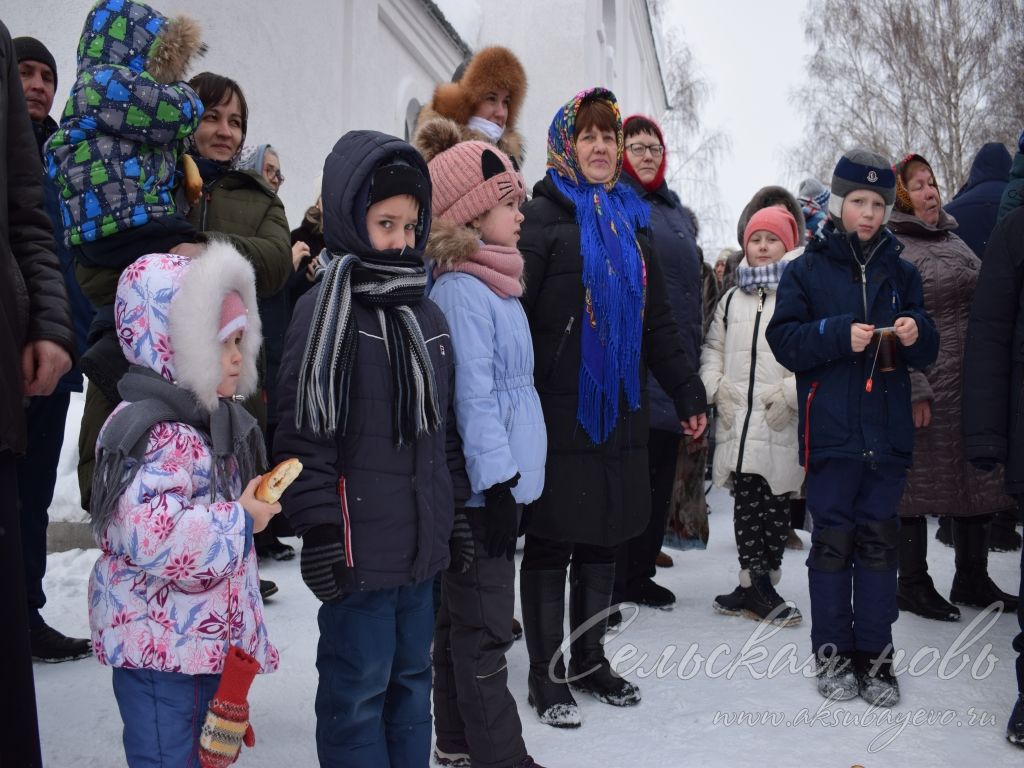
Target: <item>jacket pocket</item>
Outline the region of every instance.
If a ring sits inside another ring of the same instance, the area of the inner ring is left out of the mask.
[[[557,371],[558,364],[567,346],[576,319],[575,316],[570,316],[559,339],[556,349],[544,378],[544,382],[550,382]]]
[[[338,479],[337,490],[340,501],[340,508],[342,519],[342,530],[346,561],[346,566],[351,569],[354,565],[354,560],[351,533],[351,521],[347,495],[346,480],[344,476],[340,475]]]

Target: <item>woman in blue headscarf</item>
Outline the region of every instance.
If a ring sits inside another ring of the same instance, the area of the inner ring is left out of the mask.
[[[646,235],[650,210],[629,185],[618,183],[623,161],[622,123],[614,94],[599,88],[581,92],[558,111],[548,132],[548,168],[526,207],[519,246],[525,260],[526,292],[523,297],[535,348],[535,376],[549,437],[544,493],[525,515],[526,542],[521,574],[521,598],[530,663],[529,698],[543,722],[559,727],[579,726],[579,714],[569,686],[618,707],[639,702],[639,688],[612,672],[601,645],[611,598],[617,545],[643,531],[650,513],[646,372],[649,366],[672,401],[685,433],[699,436],[706,425],[706,399],[701,381],[688,363],[666,297],[664,282]],[[572,631],[568,685],[559,659],[551,676],[547,670],[563,638],[565,572],[570,564],[570,624]]]

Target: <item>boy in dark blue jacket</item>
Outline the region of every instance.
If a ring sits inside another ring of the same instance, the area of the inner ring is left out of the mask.
[[[828,224],[786,271],[779,285],[776,308],[765,335],[778,361],[797,374],[801,460],[807,472],[807,504],[815,526],[808,563],[812,621],[812,643],[818,659],[818,690],[826,697],[843,701],[859,694],[875,706],[893,706],[899,699],[899,688],[891,669],[892,623],[897,617],[896,595],[899,528],[897,508],[911,461],[913,434],[908,367],[924,368],[937,358],[938,335],[924,308],[921,278],[914,266],[899,257],[902,246],[885,226],[895,200],[895,175],[883,157],[864,150],[851,150],[839,160],[832,177]],[[891,342],[891,361],[884,345]]]

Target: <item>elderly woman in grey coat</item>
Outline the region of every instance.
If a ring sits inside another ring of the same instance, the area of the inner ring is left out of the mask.
[[[915,265],[922,277],[925,306],[939,331],[940,345],[937,361],[926,369],[911,374],[915,442],[913,460],[900,509],[902,527],[897,600],[899,608],[934,620],[957,621],[960,611],[938,594],[927,570],[927,514],[952,518],[956,568],[950,598],[951,603],[983,607],[1001,600],[1006,611],[1016,611],[1017,598],[999,589],[988,575],[987,566],[989,532],[993,513],[1014,508],[1014,502],[1002,492],[1002,472],[982,473],[965,460],[961,425],[964,353],[968,316],[982,262],[955,233],[957,222],[942,209],[939,190],[929,163],[921,155],[909,154],[897,164],[897,201],[888,225],[906,248],[901,256]]]

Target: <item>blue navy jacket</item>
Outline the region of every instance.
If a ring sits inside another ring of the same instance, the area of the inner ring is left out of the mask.
[[[915,267],[899,256],[903,247],[886,228],[867,253],[867,266],[863,273],[859,262],[866,261],[856,234],[841,234],[830,221],[802,254],[786,268],[778,288],[776,308],[765,335],[778,361],[797,375],[799,414],[800,461],[805,467],[815,459],[840,458],[911,465],[914,434],[912,418],[908,367],[922,369],[936,360],[939,336],[923,305],[922,281]],[[878,328],[892,326],[899,317],[911,317],[917,322],[919,338],[907,348],[897,342],[896,367],[892,372],[871,371],[877,346],[874,342],[861,354],[851,351],[851,323],[869,323]],[[872,379],[871,391],[866,387],[870,375]]]

